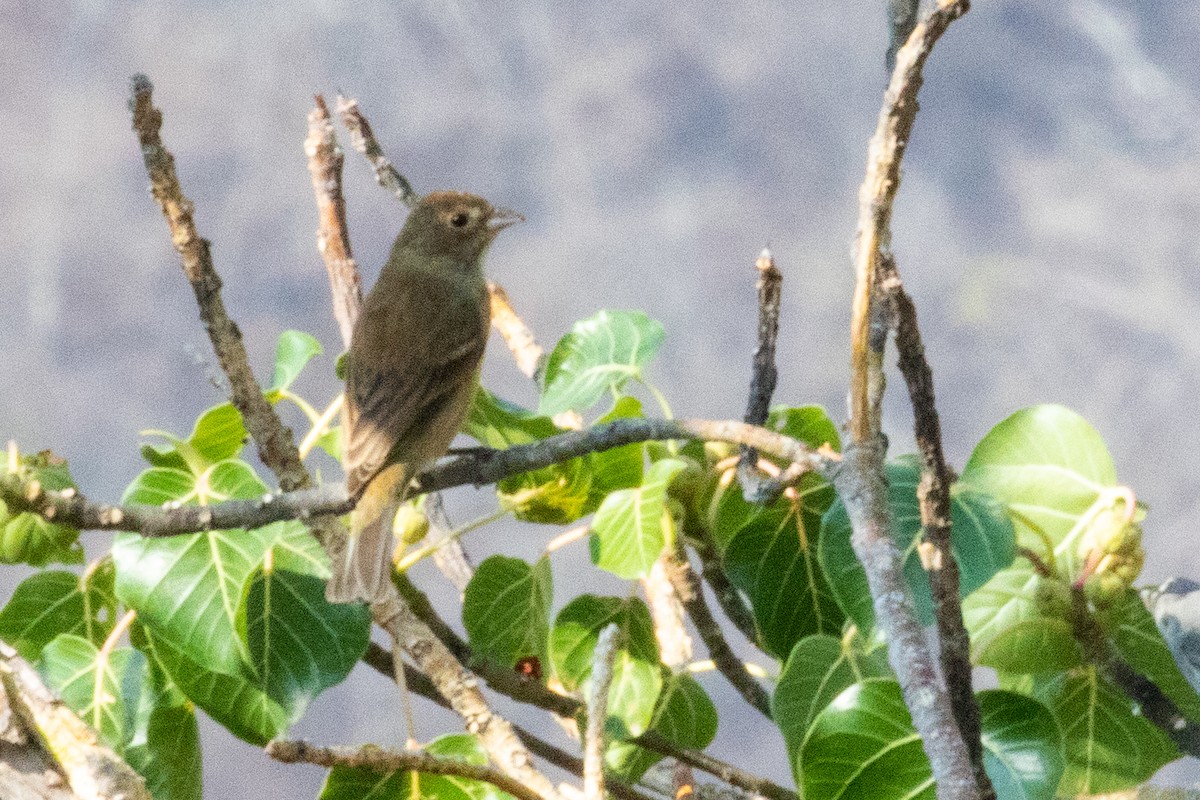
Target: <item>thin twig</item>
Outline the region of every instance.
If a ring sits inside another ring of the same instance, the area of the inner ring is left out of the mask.
[[[932,594],[938,631],[939,656],[942,672],[956,720],[969,752],[983,800],[990,800],[996,796],[984,768],[980,710],[973,691],[969,636],[963,620],[960,593],[960,570],[952,550],[950,488],[954,478],[945,461],[939,417],[936,407],[932,371],[926,359],[914,303],[903,287],[892,254],[884,253],[879,261],[884,303],[891,308],[900,368],[907,385],[914,416],[914,435],[924,465],[918,490],[923,540],[933,547],[934,558],[924,560]]]
[[[613,678],[613,670],[617,642],[620,628],[613,622],[600,631],[593,654],[591,678],[591,689],[587,704],[587,723],[584,735],[584,800],[604,800],[605,791],[604,780],[604,754],[606,743],[605,731],[609,694]]]
[[[689,532],[688,541],[700,560],[702,572],[701,576],[712,590],[724,614],[747,640],[753,643],[757,642],[757,632],[752,611],[729,578],[721,562],[719,553],[709,531]]]
[[[488,783],[521,800],[545,800],[542,796],[518,781],[489,766],[475,764],[461,759],[441,757],[418,751],[401,752],[388,750],[373,745],[362,747],[319,747],[300,740],[276,740],[268,743],[265,750],[270,757],[283,763],[307,763],[327,768],[339,767],[360,768],[383,773],[404,770],[433,775],[449,775]]]
[[[674,567],[673,553],[665,548],[653,564],[649,573],[640,579],[653,624],[654,635],[658,645],[662,663],[673,670],[683,666],[693,659],[693,642],[684,624],[685,616],[684,605],[670,574]]]
[[[853,444],[845,455],[845,467],[833,480],[852,521],[852,546],[866,573],[879,626],[887,633],[889,661],[899,680],[907,706],[931,764],[939,799],[980,797],[972,761],[906,589],[900,557],[890,533],[891,524],[884,470],[885,446],[880,429],[883,342],[886,337],[886,320],[878,295],[880,254],[889,248],[892,205],[899,185],[901,160],[915,120],[923,67],[934,44],[951,22],[967,11],[966,0],[940,0],[937,8],[914,29],[906,44],[900,49],[869,150],[867,172],[859,194],[860,210],[855,248],[856,286],[852,311],[851,345],[852,361],[849,427]]]
[[[888,26],[889,42],[885,60],[886,72],[890,76],[895,66],[896,56],[899,50],[908,39],[919,18],[919,10],[920,0],[888,0]]]
[[[497,283],[489,280],[488,285],[491,304],[491,323],[504,340],[510,351],[519,370],[528,378],[537,382],[544,364],[544,350],[537,342],[532,331],[515,311],[505,289]]]
[[[782,276],[769,249],[764,247],[755,264],[758,275],[757,286],[758,308],[758,342],[754,353],[751,383],[744,420],[748,424],[761,425],[767,421],[772,396],[776,387],[778,375],[775,359],[776,344],[779,324]],[[758,458],[756,451],[751,447],[742,446],[739,473],[752,469]]]
[[[343,152],[337,143],[333,125],[323,96],[315,95],[313,109],[308,116],[308,136],[304,142],[319,218],[317,248],[324,261],[330,281],[333,310],[345,348],[349,349],[352,331],[362,303],[361,277],[353,257],[346,224],[346,210],[342,187]]]
[[[689,616],[706,647],[715,666],[751,706],[771,720],[770,699],[766,691],[746,670],[742,661],[730,647],[718,622],[713,616],[703,595],[703,589],[681,548],[675,553],[668,569],[668,575]]]
[[[393,194],[410,208],[415,207],[420,199],[410,183],[385,156],[376,139],[369,123],[361,112],[356,99],[338,96],[337,111],[344,125],[351,135],[351,143],[355,150],[363,154],[372,165],[378,183]]]
[[[282,488],[287,491],[304,488],[310,484],[309,476],[299,458],[291,431],[281,422],[255,380],[239,329],[227,314],[220,294],[222,283],[213,266],[209,242],[198,235],[193,216],[193,205],[183,194],[176,171],[173,156],[164,146],[160,137],[162,114],[152,103],[152,84],[145,75],[139,74],[132,77],[130,106],[134,130],[138,137],[154,197],[159,204],[169,226],[174,247],[180,254],[184,273],[194,291],[200,313],[221,368],[229,378],[233,404],[241,413],[246,428],[256,443],[261,461],[273,464]]]

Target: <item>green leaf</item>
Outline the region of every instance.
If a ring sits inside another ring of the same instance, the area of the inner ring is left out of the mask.
[[[586,459],[573,459],[567,462],[502,480],[496,487],[501,506],[513,512],[519,519],[548,524],[568,524],[584,514],[590,493],[592,474]],[[463,430],[488,448],[503,449],[514,445],[531,443],[562,432],[548,417],[541,416],[501,399],[479,386]]]
[[[617,490],[636,487],[642,484],[646,451],[646,443],[635,443],[591,454],[590,461],[593,475],[587,507],[591,511],[598,507],[609,493]],[[596,426],[622,419],[643,418],[641,402],[632,396],[621,396],[611,411],[597,420]]]
[[[1179,753],[1164,733],[1140,715],[1135,714],[1128,697],[1089,667],[1056,676],[1037,689],[1036,697],[1048,706],[1062,731],[1066,756],[1066,773],[1057,789],[1060,796],[1117,792],[1132,788],[1150,778],[1159,768],[1179,757]]]
[[[455,776],[434,775],[417,773],[414,777],[411,771],[375,772],[364,768],[334,767],[327,776],[318,800],[422,800],[427,797],[442,800],[511,800],[511,796],[488,783]],[[476,737],[466,734],[450,734],[435,739],[425,749],[429,754],[445,758],[457,759],[481,766],[488,763],[486,754]]]
[[[251,744],[261,746],[282,733],[295,721],[288,711],[242,675],[223,673],[188,658],[185,654],[154,634],[151,629],[145,628],[144,649],[177,688],[217,722],[239,738]]]
[[[673,478],[686,467],[685,463],[676,459],[666,459],[651,465],[640,487],[615,491],[608,495],[596,513],[590,539],[592,562],[601,568],[625,579],[640,578],[647,574],[665,547],[673,543],[674,525],[666,508],[667,487]]]
[[[151,432],[166,439],[170,444],[166,447],[149,445],[143,446],[141,455],[154,467],[171,469],[188,472],[201,472],[214,463],[234,458],[240,454],[249,439],[240,412],[229,402],[210,408],[201,414],[188,438],[184,441],[164,432]]]
[[[0,638],[18,650],[22,657],[31,662],[39,658],[44,647],[61,634],[70,634],[84,638],[99,648],[112,629],[116,613],[116,600],[113,587],[114,574],[110,562],[81,576],[61,571],[48,571],[35,574],[23,581],[0,613]]]
[[[999,690],[987,690],[976,694],[980,706],[985,769],[995,788],[998,798],[1017,800],[1054,800],[1064,769],[1061,735],[1058,726],[1049,710],[1037,701],[1016,693]]]
[[[800,498],[794,502],[785,497],[749,518],[727,544],[722,560],[730,580],[750,601],[761,646],[776,659],[785,659],[796,643],[807,636],[821,633],[838,634],[845,618],[835,599],[818,560],[819,535],[822,514],[831,502],[833,491],[818,475],[804,477],[799,485]]]
[[[101,734],[103,740],[118,753],[122,752],[130,734],[138,700],[137,694],[146,680],[146,661],[141,653],[131,648],[117,648],[109,654],[82,637],[63,633],[43,649],[37,668],[47,683],[80,718]]]
[[[550,608],[552,599],[552,578],[549,560],[544,556],[532,566],[519,559],[493,555],[480,564],[465,591],[462,618],[474,654],[511,668],[522,658],[534,656],[544,663],[547,659]]]
[[[243,612],[238,619],[238,627],[248,644],[250,669],[255,685],[285,709],[291,719],[299,718],[311,700],[324,690],[343,681],[368,647],[371,620],[368,606],[361,604],[333,604],[325,601],[325,581],[315,576],[275,568],[258,570],[250,581]]]
[[[796,757],[814,719],[834,698],[851,685],[869,678],[886,678],[891,676],[884,648],[878,648],[870,653],[864,653],[854,644],[830,635],[811,635],[798,642],[789,656],[778,679],[771,703],[772,715],[782,734],[792,763],[797,764]],[[797,774],[797,785],[801,782]]]
[[[550,416],[569,410],[583,411],[592,407],[606,392],[619,390],[630,379],[641,379],[643,367],[653,358],[663,343],[664,333],[662,326],[640,311],[603,311],[574,325],[572,331],[562,338],[551,353],[544,375],[544,389],[539,405],[539,413]]]
[[[1120,655],[1137,673],[1150,679],[1191,720],[1200,722],[1200,698],[1180,670],[1153,617],[1135,590],[1130,589],[1114,604],[1100,612],[1101,622]]]
[[[935,795],[933,777],[920,740],[914,730],[898,684],[892,680],[872,679],[852,685],[841,693],[817,715],[800,750],[796,772],[803,776],[803,797],[810,799],[859,797],[880,800],[895,798],[932,800]]]
[[[23,563],[38,567],[54,562],[68,564],[83,564],[84,552],[77,540],[80,531],[69,527],[53,524],[40,515],[27,512],[12,514],[4,502],[0,500],[0,563],[14,564]],[[66,462],[48,450],[32,455],[19,455],[18,470],[28,479],[36,479],[46,490],[57,491],[75,487]],[[0,459],[0,475],[8,474],[8,459]]]
[[[667,676],[649,728],[679,747],[702,751],[714,740],[717,731],[718,719],[716,708],[700,684],[686,672]],[[605,755],[606,768],[615,776],[629,783],[637,783],[649,768],[662,759],[662,755],[626,741],[617,741],[609,745]]]
[[[121,534],[115,538],[112,552],[117,571],[116,594],[125,605],[137,611],[140,619],[161,638],[193,660],[219,672],[236,675],[249,658],[246,643],[237,630],[238,612],[247,583],[280,533],[281,522],[251,531],[225,530],[156,539],[143,538],[135,534]]]
[[[592,659],[599,632],[610,623],[617,624],[620,630],[619,644],[614,662],[614,676],[609,699],[609,719],[605,725],[616,738],[625,738],[641,734],[650,722],[662,684],[662,674],[649,611],[641,600],[580,595],[560,611],[550,635],[550,656],[557,676],[568,690],[579,689],[591,675]]]
[[[274,375],[270,390],[276,392],[289,388],[309,361],[323,351],[319,341],[309,334],[295,330],[286,330],[280,334],[277,346]]]
[[[984,493],[959,485],[951,494],[952,551],[960,568],[960,593],[965,597],[1013,562],[1016,550],[1013,526],[1000,504]],[[917,493],[922,468],[914,457],[902,457],[887,464],[886,471],[889,487],[889,504],[892,516],[892,536],[903,555],[905,576],[920,618],[926,626],[933,623],[933,602],[926,574],[921,564],[918,549],[921,539],[920,509]],[[865,573],[854,554],[850,539],[851,525],[845,508],[839,498],[830,508],[823,519],[819,550],[820,563],[829,579],[839,604],[863,631],[870,630],[874,624],[874,611]]]
[[[203,787],[200,742],[197,720],[193,708],[189,705],[157,705],[149,712],[145,727],[125,750],[126,761],[145,778],[147,787],[155,800],[201,800]]]
[[[1077,547],[1086,531],[1089,512],[1117,487],[1114,466],[1101,437],[1081,416],[1061,406],[1043,405],[1020,410],[993,428],[975,449],[963,473],[961,484],[989,494],[1007,507],[1014,522],[1018,544],[1033,551],[1056,570],[1062,581],[1050,581],[1039,577],[1029,562],[1021,558],[964,601],[964,617],[971,636],[974,661],[1007,672],[1038,672],[1062,670],[1080,663],[1080,655],[1071,633],[1069,596],[1064,600],[1065,583],[1077,575],[1081,562]]]
[[[1061,671],[1082,664],[1083,652],[1074,634],[1070,616],[1070,588],[1058,580],[1045,578],[1015,566],[1002,571],[963,602],[964,621],[971,636],[972,661],[1008,673],[1039,673]]]

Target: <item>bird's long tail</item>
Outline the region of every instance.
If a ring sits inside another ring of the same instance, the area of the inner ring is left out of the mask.
[[[326,597],[330,602],[347,603],[362,601],[372,604],[386,598],[391,590],[391,555],[393,547],[392,525],[397,508],[402,499],[406,471],[403,464],[395,464],[384,470],[370,482],[351,515],[351,530],[344,547],[340,553],[333,553],[333,573],[326,589]]]

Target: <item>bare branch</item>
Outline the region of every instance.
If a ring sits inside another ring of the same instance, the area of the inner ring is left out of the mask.
[[[130,104],[134,130],[138,137],[153,193],[167,221],[175,248],[180,254],[184,273],[194,290],[200,313],[220,365],[230,380],[233,405],[242,413],[246,429],[254,439],[263,462],[276,465],[281,487],[287,491],[309,486],[309,477],[301,462],[290,430],[284,426],[265,398],[252,372],[239,329],[227,314],[220,294],[222,283],[213,266],[209,242],[199,236],[194,223],[192,203],[182,193],[172,155],[164,146],[159,134],[163,113],[152,104],[152,84],[145,75],[133,76]]]
[[[372,165],[378,183],[393,194],[411,209],[419,202],[421,196],[416,193],[411,184],[393,165],[384,154],[376,139],[369,123],[361,112],[356,99],[338,96],[337,110],[343,124],[351,134],[351,143],[355,150],[363,154]]]
[[[521,800],[544,800],[543,797],[520,782],[489,766],[473,764],[461,759],[438,757],[425,752],[415,751],[398,752],[384,749],[373,745],[358,748],[346,747],[318,747],[301,740],[276,740],[268,743],[265,750],[270,757],[284,763],[308,763],[327,768],[340,767],[363,768],[380,773],[407,770],[426,774],[455,776],[488,783]]]
[[[908,39],[919,18],[919,10],[920,0],[888,0],[888,25],[889,43],[885,61],[886,70],[889,75],[894,71],[897,53]]]
[[[620,628],[613,622],[600,631],[594,650],[591,677],[591,690],[587,705],[587,724],[584,736],[584,800],[604,800],[605,793],[604,778],[605,723],[607,716],[608,698],[613,678],[613,667]]]
[[[653,624],[655,637],[660,651],[662,663],[673,669],[683,666],[692,660],[693,642],[684,625],[685,611],[682,599],[670,576],[675,567],[675,556],[669,549],[664,549],[652,566],[650,572],[640,579]]]
[[[317,248],[325,263],[330,282],[334,313],[345,348],[349,349],[353,328],[362,304],[361,276],[353,257],[347,230],[345,202],[342,189],[343,152],[337,143],[333,125],[323,96],[316,95],[314,107],[308,118],[308,136],[304,142],[319,218]]]
[[[702,577],[713,591],[719,605],[727,617],[749,642],[757,642],[757,633],[752,612],[728,577],[710,532],[706,530],[694,531],[687,531],[688,541],[700,560],[702,571]]]
[[[969,4],[964,0],[939,0],[938,7],[914,29],[907,43],[897,55],[897,63],[887,90],[875,133],[869,143],[867,173],[859,193],[859,214],[855,247],[856,286],[852,314],[851,434],[854,442],[863,442],[873,436],[868,398],[868,384],[872,372],[881,372],[881,363],[871,364],[870,332],[879,252],[890,247],[890,224],[893,202],[899,186],[901,161],[918,111],[917,95],[923,80],[922,71],[934,44],[952,21],[966,13]]]
[[[758,274],[757,288],[758,304],[758,343],[754,353],[752,375],[744,421],[749,424],[762,425],[768,418],[770,402],[776,386],[778,374],[775,359],[775,354],[779,323],[782,276],[769,249],[764,248],[755,263]],[[739,473],[751,469],[757,460],[757,454],[753,448],[742,446]]]
[[[883,345],[886,340],[886,314],[878,296],[880,255],[890,247],[890,224],[893,202],[899,185],[901,161],[915,121],[923,68],[934,44],[952,21],[967,11],[967,0],[940,0],[936,9],[914,28],[906,44],[899,51],[874,134],[869,145],[867,172],[859,195],[859,215],[855,248],[856,286],[852,310],[851,341],[850,430],[852,442],[845,455],[845,466],[834,478],[834,484],[847,509],[852,526],[852,546],[867,575],[878,624],[887,634],[889,659],[932,767],[939,799],[980,797],[970,754],[957,725],[954,711],[937,672],[906,588],[899,553],[890,534],[891,523],[884,466],[886,448],[880,429],[880,410],[883,387]]]
[[[935,403],[933,375],[925,356],[915,306],[902,285],[893,257],[886,253],[881,255],[880,272],[884,302],[892,311],[900,369],[906,382],[914,415],[915,438],[923,463],[922,477],[918,488],[923,540],[932,546],[933,558],[923,559],[929,579],[938,631],[939,655],[942,672],[956,720],[969,752],[983,800],[996,797],[984,767],[980,710],[973,691],[969,635],[964,624],[960,595],[960,571],[952,550],[950,488],[954,478],[945,461],[939,418]]]
[[[703,588],[681,549],[670,562],[668,574],[673,585],[707,649],[710,657],[717,668],[751,706],[771,720],[770,697],[763,688],[745,669],[743,662],[730,647],[718,622],[713,616],[703,595]]]

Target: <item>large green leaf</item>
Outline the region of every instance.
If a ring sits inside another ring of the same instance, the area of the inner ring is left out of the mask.
[[[407,770],[387,772],[376,772],[363,768],[335,767],[329,772],[318,800],[423,800],[430,797],[439,800],[511,800],[511,796],[486,783],[461,777],[413,773]],[[434,739],[425,749],[429,754],[444,758],[457,759],[479,766],[489,763],[486,754],[476,737],[466,734],[451,734]]]
[[[854,684],[843,691],[817,715],[799,752],[796,772],[803,777],[803,796],[808,800],[855,797],[889,800],[896,798],[933,800],[934,781],[919,738],[914,730],[898,684],[892,680],[874,679]]]
[[[40,515],[29,512],[11,514],[6,504],[0,500],[0,563],[23,563],[38,567],[54,562],[79,565],[84,559],[83,549],[77,541],[79,533],[76,529],[52,523]],[[28,479],[36,480],[45,490],[60,491],[74,487],[66,461],[48,451],[32,455],[19,455],[17,468]],[[0,458],[0,476],[8,473],[9,461]]]
[[[807,405],[798,407],[778,406],[771,409],[765,427],[803,442],[814,448],[828,447],[835,451],[840,451],[841,447],[840,437],[837,426],[822,406],[816,405]]]
[[[1059,674],[1036,689],[1036,697],[1048,706],[1062,731],[1066,758],[1066,772],[1058,789],[1060,796],[1117,792],[1132,788],[1150,778],[1159,768],[1179,757],[1179,753],[1164,733],[1136,712],[1128,697],[1097,674],[1094,668],[1088,667],[1071,672]]]
[[[641,379],[643,367],[654,357],[664,340],[662,325],[639,311],[603,311],[574,325],[572,331],[560,340],[548,359],[544,375],[545,386],[539,405],[539,413],[549,416],[568,410],[584,411],[594,405],[607,391],[620,389],[629,379]]]
[[[999,690],[988,690],[977,693],[977,699],[980,706],[985,769],[1000,800],[1053,800],[1064,770],[1061,735],[1058,726],[1049,710],[1037,701],[1017,693]]]
[[[581,595],[564,607],[557,616],[550,637],[550,656],[557,676],[568,690],[580,689],[591,674],[593,654],[600,631],[610,624],[616,624],[620,630],[608,707],[609,711],[608,730],[617,738],[627,738],[641,734],[650,723],[663,680],[652,622],[647,608],[640,600]]]
[[[564,524],[574,521],[585,513],[591,490],[592,473],[587,460],[582,458],[504,479],[497,484],[497,493],[502,506],[512,511],[517,517],[528,521],[552,524]],[[549,417],[539,415],[503,400],[479,386],[463,430],[488,448],[503,449],[515,445],[528,444],[562,432]]]
[[[183,440],[163,432],[148,432],[166,439],[168,444],[164,446],[145,445],[142,449],[142,455],[152,466],[198,473],[215,463],[235,458],[240,454],[249,439],[240,412],[229,402],[210,408],[201,414],[188,438]]]
[[[717,732],[718,718],[716,708],[700,684],[686,672],[667,676],[649,728],[677,746],[701,751],[711,743]],[[605,755],[606,768],[615,776],[629,783],[636,783],[650,767],[663,758],[661,754],[646,749],[627,741],[617,741],[610,744]]]
[[[896,681],[872,678],[846,688],[816,716],[799,751],[799,773],[806,800],[830,798],[867,797],[877,800],[934,798],[935,790],[932,772]],[[1059,729],[1049,711],[1035,700],[1010,692],[992,691],[980,693],[985,768],[1002,800],[1052,800],[1063,768]]]
[[[260,747],[285,731],[298,715],[273,699],[243,675],[224,673],[188,658],[185,654],[154,634],[151,628],[146,628],[143,647],[169,679],[179,690],[217,722],[239,738]]]
[[[370,611],[364,604],[332,604],[325,600],[325,582],[321,577],[285,570],[276,562],[273,567],[257,570],[249,584],[243,614],[239,616],[238,627],[248,644],[249,666],[255,685],[288,711],[290,717],[298,719],[311,700],[324,690],[343,681],[365,651],[369,641]]]
[[[964,486],[956,486],[951,499],[952,549],[960,570],[960,592],[965,597],[1012,563],[1016,552],[1013,526],[1000,504],[984,493]],[[921,539],[920,509],[917,492],[922,469],[914,457],[902,457],[886,465],[893,537],[904,558],[904,570],[909,589],[922,622],[927,625],[933,623],[933,603],[927,576],[920,560],[918,549]],[[844,505],[838,500],[830,508],[823,519],[819,556],[839,604],[863,631],[874,626],[874,612],[865,574],[854,553],[851,543],[851,525]]]
[[[99,648],[111,630],[115,620],[116,600],[113,589],[113,568],[107,561],[94,570],[90,570],[81,576],[61,571],[48,571],[35,574],[23,581],[0,613],[0,638],[16,648],[25,660],[34,661],[40,656],[42,649],[60,634],[70,634],[82,637]]]
[[[43,677],[71,709],[100,734],[106,744],[121,754],[131,733],[138,702],[138,694],[146,679],[146,660],[140,652],[131,648],[117,648],[109,652],[78,636],[63,633],[43,649],[38,668]]]
[[[480,564],[464,593],[462,617],[473,653],[512,668],[520,659],[532,656],[544,663],[548,657],[549,616],[552,597],[552,578],[549,560],[545,556],[532,566],[519,559],[493,555]]]
[[[1006,506],[1014,522],[1018,544],[1037,554],[1041,560],[1057,571],[1058,580],[1040,578],[1028,561],[1020,558],[964,601],[964,617],[971,635],[973,658],[978,663],[1012,673],[1062,670],[1080,663],[1080,653],[1071,634],[1070,601],[1065,584],[1077,577],[1081,564],[1080,541],[1088,531],[1087,520],[1118,490],[1113,462],[1099,434],[1079,414],[1058,405],[1042,405],[1021,410],[994,427],[975,449],[963,473],[961,484],[985,492]]]
[[[880,647],[869,653],[863,652],[854,641],[846,641],[830,635],[811,635],[796,644],[784,665],[772,697],[772,715],[783,736],[792,764],[797,765],[796,756],[814,719],[834,698],[851,685],[872,678],[885,678],[891,675],[884,648]]]
[[[818,537],[821,515],[831,500],[832,490],[816,476],[806,476],[799,487],[801,493],[799,499],[782,498],[769,508],[751,516],[729,542],[724,553],[723,562],[731,582],[749,598],[761,646],[777,659],[783,660],[799,640],[811,634],[840,632],[845,617],[837,604],[818,560]]]
[[[131,741],[125,752],[126,761],[143,776],[154,800],[201,800],[203,792],[200,740],[195,711],[190,704],[157,705],[149,711],[144,729]]]
[[[666,547],[674,543],[674,525],[666,508],[667,488],[673,478],[685,468],[685,463],[677,459],[665,459],[655,462],[646,473],[641,486],[613,491],[603,502],[595,515],[590,542],[592,560],[597,566],[622,578],[631,579],[645,576]]]

